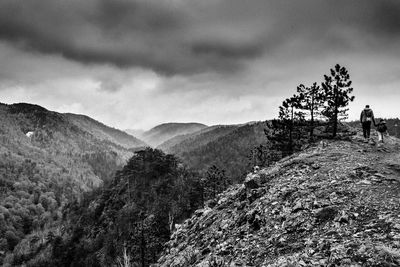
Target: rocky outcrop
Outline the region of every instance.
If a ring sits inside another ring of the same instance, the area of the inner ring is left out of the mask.
[[[400,185],[399,180],[400,166],[395,159],[400,159],[399,146],[397,139],[390,139],[386,145],[377,146],[374,142],[367,143],[358,135],[349,138],[345,141],[332,140],[319,144],[289,158],[284,159],[273,166],[248,175],[244,184],[234,186],[218,196],[213,206],[199,210],[176,230],[159,260],[157,266],[400,266]]]

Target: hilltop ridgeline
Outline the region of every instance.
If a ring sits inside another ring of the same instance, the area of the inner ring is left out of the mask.
[[[130,135],[123,131],[107,126],[102,123],[91,118],[87,116],[78,114],[67,113],[63,115],[65,115],[70,121],[78,126],[83,128],[93,135],[100,139],[108,140],[125,148],[130,149],[143,148],[147,146],[145,142],[131,135]]]
[[[156,147],[166,141],[176,136],[181,135],[190,134],[208,127],[204,124],[196,123],[165,123],[157,126],[149,130],[142,133],[139,137],[145,141],[148,144],[154,147]],[[138,132],[136,131],[126,130],[129,132]]]
[[[230,181],[235,182],[242,182],[244,177],[251,167],[249,157],[250,151],[255,147],[266,142],[266,137],[264,131],[268,126],[266,122],[257,122],[255,123],[240,125],[222,125],[212,126],[190,134],[178,136],[169,140],[158,147],[167,153],[173,154],[179,157],[184,164],[200,172],[205,172],[209,167],[213,165],[222,170],[224,170]]]
[[[205,208],[195,212],[193,216],[177,228],[158,262],[158,266],[400,266],[400,142],[395,138],[389,138],[385,144],[378,146],[373,141],[365,142],[359,134],[336,140],[324,141],[301,152],[283,159],[272,166],[248,175],[244,184],[233,186],[221,194]]]

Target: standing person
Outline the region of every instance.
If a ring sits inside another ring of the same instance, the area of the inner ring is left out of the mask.
[[[369,105],[366,105],[365,109],[361,112],[360,119],[362,125],[364,138],[370,138],[370,134],[372,121],[376,126],[373,112]]]
[[[382,118],[379,123],[378,123],[376,127],[377,127],[378,137],[378,141],[382,143],[384,142],[383,140],[383,136],[385,132],[387,135],[387,128],[386,123]]]

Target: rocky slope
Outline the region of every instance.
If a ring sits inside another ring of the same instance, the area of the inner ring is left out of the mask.
[[[248,175],[245,184],[231,187],[205,208],[197,211],[174,232],[157,266],[400,266],[400,147],[398,139],[392,138],[388,139],[386,144],[378,146],[373,142],[365,142],[359,134],[338,140],[324,141],[288,158],[282,160],[270,167]]]

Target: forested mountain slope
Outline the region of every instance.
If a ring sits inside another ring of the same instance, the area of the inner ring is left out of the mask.
[[[129,134],[136,137],[140,138],[143,134],[145,131],[146,130],[138,129],[125,129],[124,131]]]
[[[263,131],[268,127],[266,122],[257,122],[255,123],[240,125],[214,126],[210,127],[189,135],[178,137],[181,140],[172,139],[158,147],[169,153],[174,154],[180,158],[186,165],[199,171],[204,171],[211,166],[214,165],[220,169],[225,171],[231,180],[237,182],[242,178],[249,169],[250,165],[249,155],[251,150],[255,147],[266,142],[266,137]]]
[[[159,262],[159,266],[349,266],[400,266],[400,141],[395,138],[389,138],[384,145],[364,141],[360,132],[356,136],[344,137],[340,140],[324,141],[290,157],[285,158],[270,167],[248,175],[245,184],[233,186],[218,196],[216,204],[198,211],[173,234]]]
[[[27,235],[35,231],[42,231],[46,229],[61,217],[61,209],[67,202],[81,197],[82,193],[97,187],[107,180],[113,177],[115,171],[125,164],[126,160],[132,156],[136,145],[143,146],[142,142],[99,123],[93,120],[76,115],[56,113],[36,105],[22,103],[10,105],[0,104],[0,265],[6,257],[11,257],[14,247]]]
[[[189,134],[198,131],[207,127],[206,125],[198,123],[165,123],[157,126],[143,133],[140,137],[147,143],[155,147],[161,144],[167,140],[179,135]]]
[[[192,214],[194,210],[202,206],[206,195],[203,177],[194,172],[187,170],[174,155],[165,155],[160,151],[147,148],[136,153],[110,183],[101,189],[89,194],[81,201],[70,201],[68,205],[63,205],[63,215],[58,208],[58,217],[64,217],[56,223],[46,225],[39,231],[32,231],[18,244],[14,244],[13,252],[6,255],[5,262],[15,264],[27,264],[27,266],[47,266],[51,265],[66,266],[109,266],[116,265],[121,258],[125,249],[129,254],[132,262],[140,263],[145,262],[145,266],[155,262],[164,244],[169,238],[173,226]],[[221,145],[225,146],[225,150],[213,151],[214,155],[221,153],[221,158],[237,155],[237,162],[233,161],[232,168],[240,168],[239,160],[247,164],[246,156],[242,157],[239,153],[248,154],[247,148],[264,140],[263,128],[265,124],[261,123],[255,128],[255,125],[239,126],[213,127],[209,130],[217,130],[211,135],[207,135],[207,131],[201,131],[203,135],[199,144],[205,147],[215,141],[214,146],[218,145],[218,137],[226,137]],[[241,129],[230,138],[228,136],[237,129]],[[236,150],[234,155],[229,149]],[[214,163],[212,157],[208,159]],[[231,154],[222,155],[227,152]]]
[[[101,140],[107,140],[111,142],[122,146],[129,149],[130,148],[145,147],[146,143],[133,136],[128,134],[125,132],[105,125],[89,117],[84,115],[80,115],[76,114],[66,113],[65,116],[67,116],[70,121],[74,124],[88,132],[97,138]]]
[[[158,256],[169,237],[174,223],[179,222],[188,217],[195,210],[202,206],[202,191],[197,176],[184,168],[173,155],[166,155],[162,151],[147,148],[136,153],[128,162],[122,170],[118,171],[114,179],[102,189],[89,194],[80,202],[72,202],[64,208],[64,218],[61,224],[47,231],[43,238],[39,235],[32,234],[26,241],[16,246],[12,262],[32,266],[122,266],[124,250],[130,258],[126,260],[131,263],[123,266],[146,266],[157,261]]]
[[[217,139],[222,136],[226,135],[239,127],[238,125],[214,125],[189,134],[185,134],[176,136],[160,144],[157,148],[162,150],[166,152],[166,153],[181,154],[185,151],[189,151],[206,144]]]

